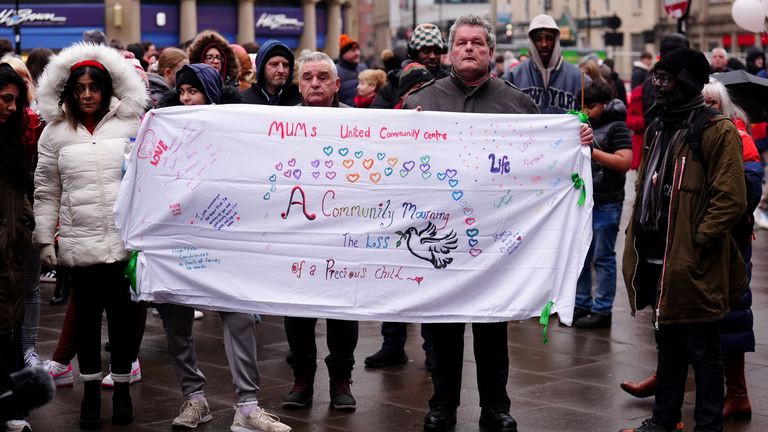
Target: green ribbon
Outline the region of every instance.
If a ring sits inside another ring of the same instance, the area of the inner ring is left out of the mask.
[[[577,203],[580,206],[584,206],[586,199],[586,188],[583,180],[578,173],[572,173],[571,178],[575,189],[580,189],[580,197]]]
[[[574,115],[578,117],[581,123],[588,123],[589,117],[587,114],[582,111],[570,110],[566,113],[569,114]]]
[[[553,301],[548,301],[547,303],[541,311],[539,323],[543,326],[543,342],[545,345],[548,344],[548,339],[547,335],[549,320],[551,312],[551,309],[553,305]]]
[[[136,280],[136,274],[137,262],[140,251],[133,250],[131,254],[131,257],[124,272],[125,277],[129,279],[132,290],[133,290],[134,294],[138,295]]]

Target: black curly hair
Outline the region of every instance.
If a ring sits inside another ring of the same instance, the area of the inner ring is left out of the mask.
[[[17,87],[18,95],[15,99],[16,110],[0,125],[0,177],[4,178],[17,190],[28,192],[32,190],[32,171],[25,153],[25,143],[28,120],[26,110],[28,106],[27,97],[27,87],[24,81],[13,69],[10,65],[3,63],[0,67],[0,91],[11,85]]]

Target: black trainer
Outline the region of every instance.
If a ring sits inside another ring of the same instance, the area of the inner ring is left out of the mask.
[[[408,361],[408,357],[404,351],[385,350],[383,348],[371,356],[365,358],[364,363],[366,367],[373,368],[379,368],[402,364],[406,363]]]
[[[574,326],[581,329],[588,329],[611,328],[612,314],[605,315],[593,313],[585,317],[579,319],[574,321]]]
[[[305,378],[295,378],[294,384],[291,390],[284,398],[282,405],[285,408],[303,408],[311,405],[313,394],[313,383],[314,379],[310,380]]]

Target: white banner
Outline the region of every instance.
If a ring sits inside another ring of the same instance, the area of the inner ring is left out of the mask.
[[[571,322],[576,284],[591,238],[591,174],[589,151],[579,145],[579,122],[574,115],[501,115],[389,110],[230,105],[171,108],[153,111],[146,115],[129,160],[114,213],[126,248],[141,251],[137,272],[139,299],[187,304],[217,310],[246,311],[277,315],[411,322],[480,322],[522,319],[537,316],[550,300],[565,322]],[[584,180],[581,189],[574,186],[576,176]]]

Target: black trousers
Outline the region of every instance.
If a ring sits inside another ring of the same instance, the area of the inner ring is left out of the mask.
[[[131,363],[134,359],[135,351],[135,306],[131,302],[129,280],[123,275],[127,262],[122,261],[114,263],[72,268],[71,277],[76,305],[75,319],[76,339],[75,344],[81,375],[88,375],[102,373],[101,356],[101,337],[102,317],[105,310],[107,316],[109,337],[111,348],[111,371],[117,374],[127,374],[131,372]]]
[[[21,340],[21,325],[14,329],[0,334],[0,393],[4,392],[12,388],[12,381],[9,374],[22,370],[25,366],[23,355]],[[0,414],[0,426],[4,426],[4,422],[8,420],[20,420],[25,418],[29,414],[13,404],[8,403],[3,405],[3,410]]]
[[[661,325],[655,333],[658,352],[657,377],[657,390],[653,415],[653,421],[662,427],[673,428],[680,420],[688,368],[688,362],[692,364],[695,373],[696,395],[694,415],[695,425],[694,432],[723,432],[722,412],[724,401],[724,369],[720,341],[719,322],[708,322],[673,325]]]
[[[293,369],[295,377],[313,381],[317,367],[316,363],[317,353],[317,348],[315,340],[315,328],[318,318],[284,317],[284,326],[291,353],[286,360]],[[331,380],[338,380],[349,379],[355,362],[354,353],[358,340],[358,321],[327,319],[327,345],[330,352],[325,359]]]
[[[477,380],[481,407],[509,410],[511,404],[506,389],[508,378],[509,361],[507,339],[507,322],[497,323],[473,323],[474,351],[477,368]],[[460,405],[460,396],[463,361],[465,323],[441,323],[439,324],[423,324],[431,327],[433,356],[432,361],[432,373],[434,393],[428,404],[432,410],[439,407],[453,409]]]
[[[403,352],[407,338],[407,324],[400,322],[383,322],[381,326],[381,334],[383,337],[382,349],[387,351],[396,352]],[[430,357],[432,343],[430,329],[429,325],[421,325],[421,334],[423,341],[422,348]]]

